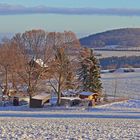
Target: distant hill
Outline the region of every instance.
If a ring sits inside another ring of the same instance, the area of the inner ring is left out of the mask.
[[[82,46],[93,48],[109,46],[121,46],[125,47],[128,46],[132,47],[136,47],[140,46],[140,28],[126,28],[122,29],[117,29],[104,32],[91,35],[80,39],[80,42]]]

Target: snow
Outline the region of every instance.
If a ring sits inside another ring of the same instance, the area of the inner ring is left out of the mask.
[[[132,99],[93,107],[68,107],[61,106],[63,107],[51,106],[45,105],[44,108],[39,108],[35,109],[33,108],[29,108],[27,105],[14,107],[12,106],[0,107],[0,139],[3,140],[16,140],[14,139],[20,140],[24,139],[35,140],[33,139],[42,140],[95,140],[129,140],[131,139],[136,140],[140,140],[140,99],[140,85],[139,87],[140,79],[140,69],[135,69],[135,72],[131,73],[123,73],[122,71],[118,71],[114,73],[108,73],[102,74],[103,87],[108,95],[114,95],[114,91],[115,83],[117,83],[117,91],[115,96],[122,96],[127,97]],[[91,92],[84,92],[84,95],[91,95]],[[56,98],[52,98],[52,102],[56,102]]]
[[[47,67],[46,63],[45,65],[42,59],[34,59],[34,61],[42,67]]]
[[[135,70],[133,71],[137,70],[135,71],[139,72],[139,69],[129,68],[120,68],[116,70],[115,73],[123,73],[128,70],[129,72],[129,69],[131,73],[131,70]]]
[[[109,70],[101,70],[101,73],[109,73],[111,71]]]
[[[78,93],[80,91],[76,90],[72,90],[70,89],[66,91],[63,91],[62,94],[66,96],[71,96],[72,94],[72,96]]]
[[[42,140],[82,140],[91,140],[95,139],[99,140],[126,140],[130,139],[139,140],[140,136],[139,129],[140,131],[140,100],[130,100],[126,101],[104,105],[93,107],[95,108],[71,107],[66,108],[62,107],[56,107],[46,106],[43,108],[36,109],[28,108],[28,106],[10,107],[0,107],[0,139],[5,140],[13,140],[18,139],[16,140],[24,139],[35,140],[33,139]]]
[[[73,100],[82,100],[78,97],[61,97],[61,99],[64,99],[72,101]]]
[[[46,98],[50,98],[50,94],[47,94],[43,93],[32,97],[32,99],[35,99],[42,100]]]
[[[37,140],[89,140],[98,139],[107,140],[119,139],[124,140],[133,139],[138,140],[140,137],[139,128],[140,130],[140,125],[138,120],[135,121],[131,120],[115,120],[113,119],[109,120],[89,119],[61,119],[61,120],[56,118],[52,119],[35,119],[27,118],[22,119],[18,118],[18,119],[7,118],[5,122],[5,118],[1,118],[0,120],[1,132],[0,139],[5,140],[13,140],[17,139],[18,140],[22,139]]]
[[[16,140],[14,139],[20,140],[24,139],[35,140],[33,139],[42,140],[94,140],[92,139],[99,140],[127,140],[131,139],[138,140],[140,139],[140,99],[140,85],[139,87],[140,79],[140,69],[135,69],[135,72],[131,73],[124,73],[118,70],[117,72],[113,73],[108,73],[102,74],[103,85],[106,91],[106,94],[110,95],[114,95],[114,87],[117,82],[117,89],[116,96],[120,96],[131,97],[132,99],[124,101],[103,105],[92,107],[94,108],[88,107],[61,107],[51,106],[45,105],[44,108],[39,108],[35,109],[33,108],[29,108],[27,105],[14,107],[12,106],[0,107],[0,139],[3,140]],[[34,98],[40,99],[48,94],[38,95]],[[94,93],[88,92],[81,92],[85,95],[90,95]],[[52,98],[52,102],[56,101],[56,98]],[[70,99],[74,99],[71,96]]]
[[[83,95],[88,96],[96,94],[97,93],[83,91],[84,92],[80,92],[79,95]]]
[[[115,49],[119,47],[119,45],[107,45],[109,46],[105,46],[104,49]]]
[[[135,72],[125,73],[120,70],[122,69],[117,70],[117,72],[111,73],[107,73],[101,74],[103,85],[104,90],[105,94],[114,96],[115,93],[116,95],[115,96],[130,98],[135,99],[140,99],[140,85],[139,87],[140,79],[140,69],[138,68],[136,69],[135,67]],[[115,92],[115,85],[116,87],[116,94]]]
[[[134,56],[140,56],[140,51],[112,51],[114,50],[110,51],[112,50],[106,51],[98,50],[94,50],[96,51],[94,52],[102,55],[97,57],[100,58],[104,58],[118,56],[116,57],[120,57],[127,56],[125,57]]]
[[[121,109],[126,110],[140,110],[140,100],[125,100],[127,101],[122,101],[122,102],[107,104],[100,107],[104,108],[103,107],[111,109],[114,109],[112,108],[119,110],[117,109],[123,110]]]

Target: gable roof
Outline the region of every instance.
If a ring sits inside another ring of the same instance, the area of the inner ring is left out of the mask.
[[[35,61],[39,66],[43,67],[47,67],[47,66],[43,61],[42,59],[34,59],[34,63]]]
[[[80,95],[88,96],[93,95],[98,93],[95,93],[87,91],[82,91],[84,92],[80,92],[79,95]]]
[[[46,98],[50,99],[51,95],[50,97],[50,94],[43,93],[32,97],[32,99],[42,100]]]

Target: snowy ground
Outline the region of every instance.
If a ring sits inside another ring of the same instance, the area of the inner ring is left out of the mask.
[[[32,109],[27,106],[20,106],[16,107],[10,106],[4,107],[0,107],[0,140],[48,140],[108,140],[140,140],[140,99],[140,85],[139,87],[140,79],[140,69],[138,69],[133,73],[122,73],[120,70],[114,73],[102,74],[103,85],[107,94],[110,95],[114,95],[114,89],[116,82],[117,84],[116,96],[125,96],[123,97],[134,98],[131,100],[121,102],[108,104],[100,106],[97,106],[93,108],[75,107],[56,107],[46,106],[41,109]]]
[[[140,56],[140,51],[96,51],[98,50],[94,51],[98,54],[102,54],[102,56],[98,56],[98,58],[103,58],[117,56],[117,57],[128,56],[126,57],[133,56]]]
[[[124,73],[120,70],[116,71],[118,72],[112,73],[108,73],[102,74],[102,79],[104,90],[105,93],[109,95],[113,95],[114,97],[115,92],[115,86],[116,88],[116,94],[115,96],[119,96],[124,97],[135,99],[140,99],[140,83],[139,85],[140,81],[140,69],[135,69],[135,72],[125,73]]]
[[[43,119],[33,119],[29,118],[25,119],[18,118],[14,119],[8,118],[2,118],[1,117],[0,122],[1,131],[0,129],[1,136],[0,134],[0,139],[5,140],[13,140],[17,139],[22,140],[52,140],[131,140],[129,139],[138,140],[140,139],[140,132],[139,134],[140,126],[140,120],[110,119],[84,119],[86,118],[80,119],[77,118],[73,119],[68,118],[66,119],[61,119],[55,118],[47,119],[49,118]]]
[[[26,106],[18,107],[0,107],[0,140],[35,140],[33,139],[40,140],[97,140],[140,140],[140,100],[130,100],[126,101],[104,105],[92,108],[75,108],[70,107],[66,108],[62,107],[46,107],[42,109],[30,109]]]

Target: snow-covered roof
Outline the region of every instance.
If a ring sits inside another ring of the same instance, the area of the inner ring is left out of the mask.
[[[111,71],[109,70],[101,70],[101,73],[109,73]]]
[[[47,67],[47,66],[43,61],[42,59],[34,59],[34,61],[42,67]]]
[[[88,96],[93,95],[98,93],[95,93],[87,91],[82,91],[84,92],[81,92],[78,94]]]
[[[78,93],[78,91],[74,90],[66,90],[68,91],[63,91],[62,94],[65,95],[74,95]]]
[[[43,93],[38,95],[37,95],[31,98],[34,99],[43,100],[45,98],[50,98],[50,94]]]
[[[72,100],[70,101],[75,100],[82,100],[78,97],[61,97],[61,99]]]

